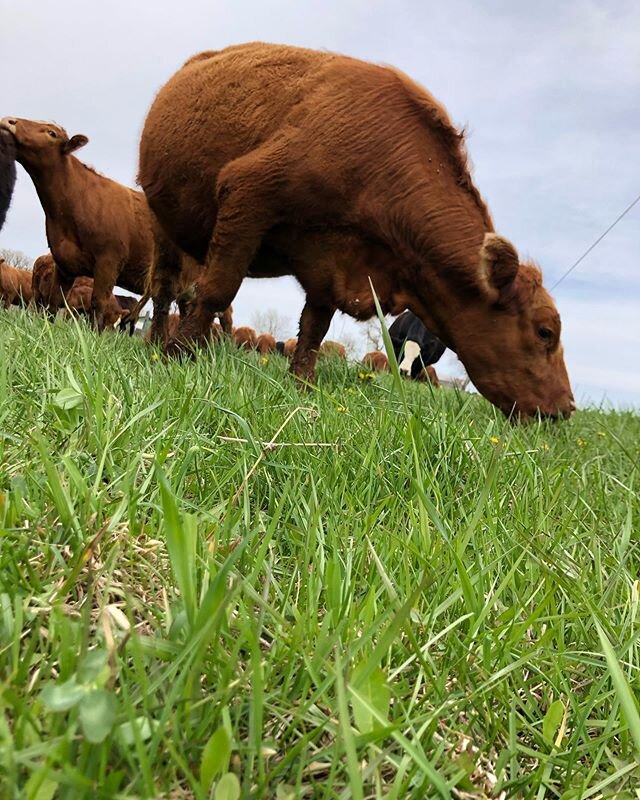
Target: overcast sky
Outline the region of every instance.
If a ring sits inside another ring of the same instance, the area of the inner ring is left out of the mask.
[[[328,49],[401,68],[441,99],[458,125],[466,125],[475,180],[492,211],[497,229],[543,267],[546,285],[550,287],[640,192],[640,3],[635,0],[556,0],[475,2],[471,0],[339,0],[185,0],[111,1],[107,3],[0,0],[0,114],[58,121],[70,134],[85,133],[91,143],[77,155],[106,175],[129,185],[134,185],[139,134],[154,93],[192,53],[247,41],[262,40]],[[561,312],[568,369],[580,404],[608,401],[624,406],[640,404],[640,203],[553,293]],[[15,199],[0,238],[0,246],[21,250],[33,257],[47,251],[43,214],[29,177],[20,169]],[[245,281],[235,304],[237,324],[250,323],[257,309],[273,307],[289,318],[293,335],[303,296],[292,278],[273,281]],[[358,330],[357,325],[338,314],[330,335],[338,338]],[[439,372],[455,370],[455,359],[448,358]]]

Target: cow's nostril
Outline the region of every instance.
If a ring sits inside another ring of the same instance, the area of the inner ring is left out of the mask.
[[[9,118],[7,120],[8,124],[12,125],[16,125],[17,123],[17,119]]]

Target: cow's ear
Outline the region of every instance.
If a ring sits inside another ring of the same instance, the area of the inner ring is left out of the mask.
[[[494,233],[486,233],[480,253],[480,260],[481,272],[490,286],[500,291],[505,288],[515,280],[519,266],[519,259],[517,251],[507,239]]]
[[[62,150],[65,155],[72,153],[84,146],[88,143],[89,139],[85,135],[77,134],[66,141],[62,146]]]

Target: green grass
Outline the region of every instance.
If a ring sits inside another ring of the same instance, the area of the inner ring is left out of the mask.
[[[98,337],[81,322],[45,323],[31,311],[0,315],[0,798],[59,798],[429,798],[434,797],[637,798],[640,784],[640,574],[638,471],[640,418],[630,413],[580,412],[567,424],[510,426],[481,398],[407,383],[399,393],[390,375],[361,381],[356,366],[326,360],[319,369],[318,391],[298,393],[279,355],[267,361],[223,345],[188,364],[166,363],[140,341],[109,334]]]

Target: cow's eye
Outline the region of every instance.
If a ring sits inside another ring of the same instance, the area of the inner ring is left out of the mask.
[[[549,328],[545,326],[539,326],[537,332],[539,337],[548,343],[553,337],[553,331]]]
[[[52,130],[48,130],[47,132],[50,137],[55,139],[56,137],[57,139],[57,134],[56,132]]]

